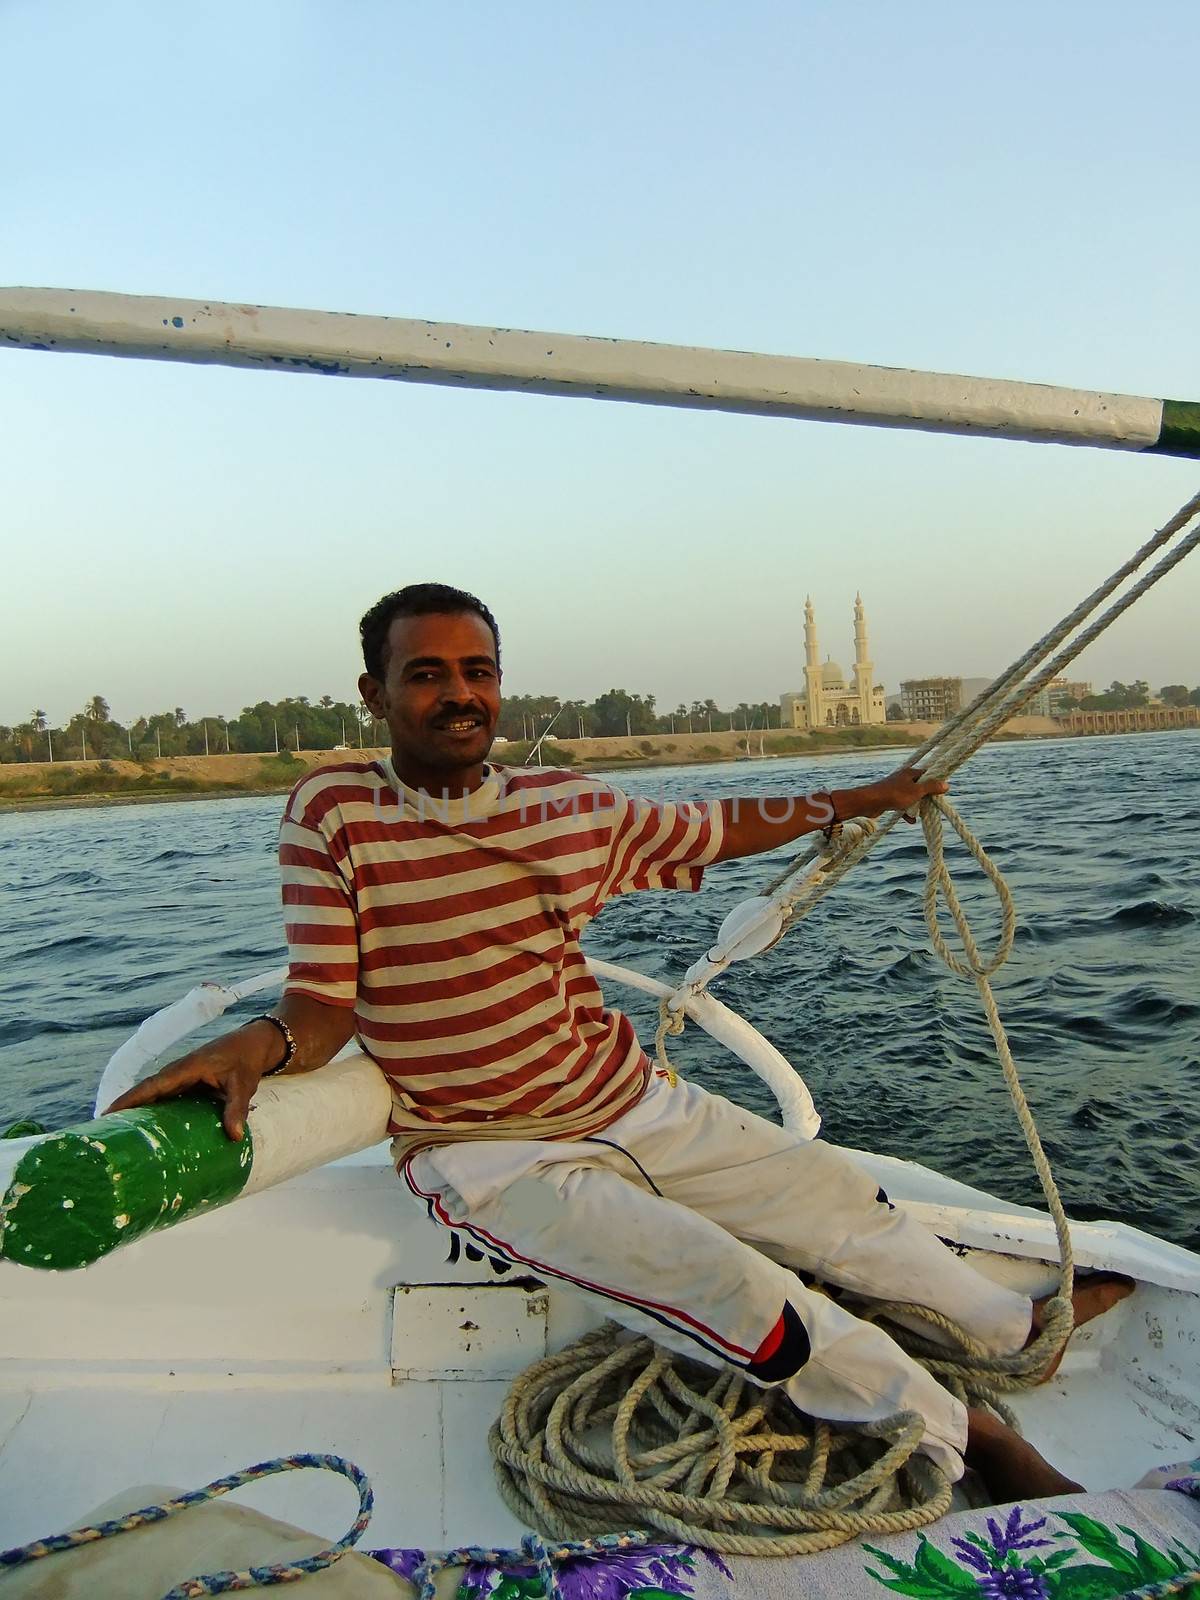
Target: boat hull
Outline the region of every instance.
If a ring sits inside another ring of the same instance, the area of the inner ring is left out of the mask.
[[[493,1269],[487,1260],[449,1259],[450,1236],[423,1216],[396,1180],[384,1145],[248,1197],[166,1234],[149,1236],[76,1273],[34,1273],[0,1264],[0,1547],[65,1527],[122,1485],[155,1480],[191,1486],[273,1454],[310,1450],[345,1454],[369,1471],[377,1493],[372,1542],[423,1547],[515,1541],[522,1531],[495,1493],[485,1436],[514,1372],[597,1324],[602,1306]],[[1149,1468],[1189,1452],[1188,1434],[1200,1427],[1200,1392],[1193,1353],[1200,1335],[1200,1259],[1119,1224],[1079,1224],[1074,1232],[1078,1263],[1133,1271],[1140,1281],[1136,1295],[1076,1335],[1058,1379],[1017,1399],[1023,1426],[1050,1458],[1094,1489],[1132,1485]],[[944,1236],[961,1240],[978,1270],[1037,1294],[1053,1285],[1050,1221],[909,1163],[855,1153],[899,1200],[914,1205]],[[342,1503],[310,1474],[294,1474],[245,1493],[251,1504],[303,1526],[336,1534]]]

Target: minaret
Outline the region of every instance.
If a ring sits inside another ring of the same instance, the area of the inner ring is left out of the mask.
[[[807,726],[811,730],[822,726],[820,693],[822,682],[820,670],[814,612],[811,597],[807,595],[805,606],[805,650],[806,654],[805,677]]]
[[[861,723],[865,725],[872,721],[872,709],[874,668],[868,653],[867,628],[861,593],[856,593],[854,612],[854,631],[855,653],[854,678],[858,701]]]

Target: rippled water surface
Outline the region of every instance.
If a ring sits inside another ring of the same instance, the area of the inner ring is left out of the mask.
[[[1012,884],[1021,916],[1015,949],[996,986],[1020,1067],[1069,1208],[1077,1217],[1114,1216],[1200,1249],[1200,736],[1186,732],[991,747],[956,779],[955,798]],[[0,881],[7,889],[0,943],[0,1125],[29,1115],[55,1126],[86,1116],[105,1059],[146,1014],[203,978],[235,979],[279,963],[283,954],[273,849],[281,799],[274,797],[0,815]],[[920,1160],[1008,1197],[1037,1204],[1039,1195],[974,992],[930,955],[920,910],[924,849],[919,829],[898,831],[774,951],[720,979],[714,992],[757,1024],[807,1077],[831,1139]],[[725,864],[711,871],[700,894],[643,894],[611,906],[587,935],[594,953],[673,978],[709,943],[725,911],[775,870],[775,858]],[[646,771],[618,780],[642,793],[675,796],[785,794],[866,781],[884,770],[889,757],[876,754]],[[672,1049],[694,1077],[769,1115],[772,1100],[758,1082],[694,1027]],[[631,1011],[647,1044],[654,1033],[650,1010],[624,993],[610,997]],[[995,927],[990,903],[970,893],[982,926]]]

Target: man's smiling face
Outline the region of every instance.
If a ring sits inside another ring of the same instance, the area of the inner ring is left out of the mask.
[[[477,787],[493,740],[500,707],[500,678],[493,635],[487,624],[471,611],[394,617],[388,632],[383,680],[364,674],[358,685],[373,715],[388,725],[398,775],[413,787],[462,790]]]

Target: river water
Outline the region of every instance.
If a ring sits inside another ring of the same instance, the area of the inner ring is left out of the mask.
[[[1200,1249],[1200,734],[1180,733],[993,745],[955,779],[954,798],[1013,886],[1020,915],[1016,947],[996,986],[1019,1066],[1070,1212],[1081,1218],[1112,1216]],[[234,979],[279,964],[284,957],[274,857],[278,796],[0,815],[0,884],[7,886],[0,938],[0,1126],[27,1116],[56,1127],[87,1116],[105,1059],[145,1016],[203,978]],[[952,977],[930,952],[920,910],[925,853],[919,828],[900,828],[775,950],[719,979],[713,993],[748,1016],[805,1075],[833,1140],[919,1160],[1018,1202],[1041,1202],[972,984]],[[587,935],[593,953],[673,979],[710,943],[724,913],[776,869],[774,858],[726,863],[709,872],[700,894],[638,894],[609,907]],[[899,759],[890,753],[658,769],[617,779],[631,791],[668,797],[794,794],[871,780]],[[773,1104],[758,1080],[692,1026],[671,1050],[685,1072],[767,1115]],[[969,890],[964,898],[990,936],[997,921],[969,863],[950,852]],[[623,992],[609,999],[630,1011],[647,1045],[654,1032],[651,1007]]]

